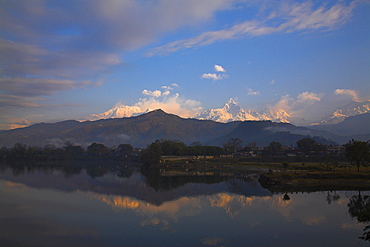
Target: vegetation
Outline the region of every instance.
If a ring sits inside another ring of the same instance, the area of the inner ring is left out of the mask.
[[[172,164],[177,166],[176,162],[185,163],[191,163],[199,169],[208,165],[213,166],[219,165],[225,167],[229,165],[237,165],[246,167],[252,164],[252,166],[267,164],[271,167],[271,164],[275,164],[276,168],[272,168],[278,170],[286,170],[289,168],[297,170],[310,170],[310,163],[318,163],[319,167],[327,171],[338,171],[341,166],[348,165],[347,161],[356,166],[359,172],[361,166],[366,166],[369,162],[369,142],[362,142],[353,140],[342,147],[329,147],[318,143],[312,139],[306,138],[297,141],[297,148],[282,145],[280,142],[274,141],[263,148],[257,147],[256,143],[249,143],[243,148],[241,139],[236,138],[232,138],[224,143],[223,147],[203,145],[199,142],[194,142],[187,146],[183,141],[160,139],[152,143],[142,150],[134,148],[129,144],[121,144],[116,147],[108,147],[103,144],[94,142],[85,149],[81,146],[70,142],[66,142],[63,147],[56,147],[51,145],[47,145],[43,147],[28,146],[18,143],[11,148],[4,147],[0,149],[0,161],[39,161],[62,160],[111,160],[140,161],[146,165],[157,165],[164,162],[167,166]]]
[[[28,146],[18,143],[11,148],[4,147],[0,149],[0,156],[3,163],[15,161],[21,165],[36,161],[59,161],[88,160],[98,162],[92,166],[99,169],[89,169],[88,173],[93,177],[100,176],[106,172],[108,161],[140,161],[144,164],[143,170],[151,172],[155,171],[165,176],[175,176],[180,174],[184,176],[206,174],[214,176],[218,174],[243,174],[248,171],[265,172],[259,179],[262,185],[272,191],[288,191],[292,189],[305,191],[305,190],[355,189],[370,189],[370,168],[366,167],[369,161],[369,142],[363,142],[352,140],[342,147],[328,147],[305,138],[297,142],[297,148],[285,146],[275,140],[263,148],[257,147],[256,143],[249,143],[243,148],[239,139],[233,137],[222,147],[203,145],[199,142],[194,142],[190,146],[180,141],[163,139],[157,140],[149,145],[143,150],[134,149],[130,144],[121,144],[116,147],[107,147],[100,143],[92,143],[85,149],[81,146],[67,141],[62,148],[49,145],[42,147]],[[73,174],[81,170],[73,166],[68,166],[66,173]],[[103,166],[100,161],[104,161]]]
[[[366,166],[370,161],[370,145],[369,141],[367,142],[351,140],[345,145],[346,155],[348,161],[356,165],[359,172],[361,166]]]
[[[299,150],[300,150],[307,155],[314,153],[323,152],[327,150],[326,146],[316,142],[316,141],[310,138],[304,138],[298,141],[297,142],[297,146]]]
[[[243,141],[241,139],[237,138],[231,138],[228,142],[224,143],[223,142],[223,147],[225,151],[227,154],[231,154],[238,151],[238,150],[242,149],[242,145]]]
[[[357,219],[358,222],[365,223],[370,223],[370,196],[364,195],[366,196],[362,196],[359,192],[359,195],[355,195],[351,197],[349,202],[348,205],[349,209],[349,213],[352,217]],[[368,225],[364,227],[363,231],[363,235],[359,238],[364,240],[366,241],[370,241],[370,225]]]
[[[167,156],[180,156],[175,159],[181,159],[181,155],[184,160],[191,160],[193,156],[205,156],[215,158],[224,155],[231,156],[234,163],[239,161],[256,162],[272,162],[285,163],[300,162],[304,164],[307,162],[318,162],[327,164],[328,167],[332,167],[346,160],[343,151],[340,147],[330,147],[330,149],[325,145],[316,142],[315,140],[308,138],[301,139],[297,143],[298,148],[294,148],[290,146],[283,146],[280,142],[274,141],[264,148],[258,147],[255,142],[249,143],[244,147],[242,145],[243,141],[238,138],[230,138],[227,142],[223,143],[223,147],[211,146],[203,145],[199,142],[194,142],[188,146],[184,143],[180,141],[163,139],[153,142],[142,152],[141,161],[145,164],[157,165],[165,160],[172,160]]]
[[[47,145],[43,147],[32,146],[28,146],[18,143],[11,148],[1,147],[0,152],[1,162],[24,162],[45,161],[68,160],[118,160],[133,161],[138,160],[138,154],[130,144],[121,144],[117,147],[113,147],[109,148],[102,144],[98,143],[93,143],[88,146],[86,150],[81,146],[70,142],[66,142],[63,147],[59,148],[52,145]]]
[[[282,152],[283,150],[283,146],[280,142],[272,141],[268,146],[264,148],[264,155],[267,156],[275,156]]]
[[[194,156],[198,155],[217,156],[224,154],[224,150],[222,148],[214,146],[203,146],[199,143],[195,143],[191,146],[187,146],[184,142],[173,140],[168,140],[162,139],[154,142],[149,145],[141,154],[141,160],[144,164],[155,165],[160,163],[162,159],[162,156]]]

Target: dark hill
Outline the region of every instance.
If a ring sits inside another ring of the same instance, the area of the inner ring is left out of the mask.
[[[320,125],[310,126],[311,129],[329,131],[337,135],[343,136],[358,135],[363,135],[370,134],[370,113],[364,113],[366,114],[362,114],[346,118],[344,121],[337,124],[325,125]]]
[[[140,116],[127,118],[106,119],[102,120],[81,122],[73,121],[66,121],[49,124],[42,123],[33,125],[25,128],[11,130],[0,133],[0,146],[11,146],[18,142],[23,144],[32,145],[43,146],[47,144],[53,144],[57,146],[62,146],[66,141],[70,141],[76,144],[87,146],[93,142],[103,143],[108,146],[117,145],[123,143],[129,143],[135,147],[143,147],[158,139],[163,139],[180,140],[189,143],[196,141],[204,142],[215,138],[225,134],[236,128],[240,122],[235,122],[224,124],[211,121],[204,121],[193,119],[184,119],[172,114],[168,114],[159,109]]]
[[[251,142],[257,142],[259,146],[265,146],[274,141],[278,141],[286,145],[295,145],[296,141],[309,136],[321,136],[324,132],[317,131],[284,123],[276,123],[269,121],[253,121],[222,123],[207,120],[185,119],[175,115],[166,113],[161,110],[157,110],[135,117],[125,118],[105,119],[94,121],[79,122],[72,120],[55,123],[45,123],[35,124],[28,127],[0,132],[0,147],[5,146],[11,147],[16,143],[20,143],[28,145],[43,146],[48,144],[52,144],[56,146],[63,146],[65,142],[70,141],[77,145],[87,146],[94,142],[102,143],[108,146],[114,146],[124,143],[128,143],[135,147],[144,147],[158,139],[178,140],[189,144],[195,141],[199,141],[203,144],[215,145],[220,146],[231,138],[238,138],[242,139],[245,145]],[[322,138],[314,137],[316,141],[327,144],[333,143]]]
[[[244,121],[237,126],[234,130],[221,137],[216,138],[208,142],[211,145],[221,145],[226,142],[232,138],[238,138],[242,140],[245,145],[251,142],[257,142],[257,146],[266,146],[273,141],[277,141],[285,145],[296,145],[296,142],[302,138],[309,137],[320,143],[327,144],[336,144],[335,142],[327,140],[321,137],[322,133],[318,131],[308,129],[304,127],[298,127],[291,124],[285,123],[279,123],[268,121]]]

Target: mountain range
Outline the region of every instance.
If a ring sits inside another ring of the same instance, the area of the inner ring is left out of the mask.
[[[194,119],[184,119],[172,114],[168,114],[159,109],[154,111],[134,117],[115,118],[81,122],[72,120],[54,123],[43,123],[35,124],[25,128],[16,129],[5,131],[0,133],[0,146],[11,146],[18,142],[24,144],[42,146],[49,144],[57,146],[61,146],[67,141],[83,146],[87,146],[94,142],[102,143],[108,146],[118,145],[122,143],[128,143],[135,147],[143,147],[158,139],[163,139],[180,140],[189,143],[196,141],[204,142],[217,137],[234,129],[240,122],[233,122],[225,124],[210,121],[202,121]]]
[[[259,112],[251,110],[247,110],[237,105],[237,104],[233,99],[229,99],[229,100],[222,108],[210,109],[203,112],[194,116],[197,119],[218,121],[219,122],[244,121],[251,120],[257,121],[266,120],[270,120],[274,122],[289,123],[303,123],[306,121],[302,118],[298,118],[290,115],[289,113],[282,109],[278,110],[265,109],[264,111]],[[343,122],[346,118],[363,114],[370,113],[370,101],[359,102],[353,101],[352,102],[339,108],[338,108],[314,125],[328,125],[337,124]],[[338,133],[339,135],[342,133]]]
[[[89,116],[89,120],[107,119],[111,118],[115,118],[130,117],[136,115],[134,114],[138,114],[142,113],[142,111],[138,106],[118,105],[103,113],[99,114],[92,114]]]
[[[369,134],[370,132],[370,113],[363,113],[365,114],[354,115],[356,116],[347,117],[341,122],[335,124],[317,125],[310,126],[311,129],[326,131],[338,134],[343,136],[360,135],[358,136]]]
[[[224,123],[234,121],[247,121],[254,120],[252,121],[266,120],[270,120],[276,122],[288,122],[289,114],[284,110],[277,112],[272,113],[271,111],[266,111],[261,113],[251,110],[246,110],[240,107],[233,99],[229,99],[227,103],[226,102],[222,108],[214,109],[210,109],[203,112],[194,116],[193,118],[204,120],[211,120]]]
[[[258,146],[266,146],[273,141],[278,141],[285,145],[295,145],[298,140],[306,137],[310,137],[321,143],[327,144],[344,143],[351,139],[353,136],[339,136],[323,130],[315,130],[304,127],[298,127],[288,123],[281,123],[269,121],[235,121],[224,123],[217,122],[209,120],[187,119],[171,114],[166,113],[161,110],[155,110],[148,113],[133,117],[116,118],[82,122],[71,120],[54,123],[43,123],[35,124],[25,128],[16,129],[0,132],[0,147],[5,146],[10,147],[16,143],[20,143],[30,145],[43,146],[49,144],[57,146],[63,146],[65,142],[69,141],[85,147],[94,142],[102,143],[108,146],[118,145],[122,143],[128,143],[135,147],[145,147],[152,142],[158,139],[178,140],[190,144],[193,142],[198,141],[205,145],[214,145],[221,146],[231,138],[240,138],[245,145],[251,142],[256,142]],[[361,138],[369,138],[370,136],[365,134]]]
[[[353,101],[352,102],[335,110],[334,112],[327,116],[318,123],[318,125],[322,125],[337,124],[342,122],[347,118],[353,116],[361,115],[366,113],[370,113],[370,101],[359,102]]]
[[[229,99],[221,108],[209,109],[201,113],[195,115],[190,118],[202,120],[210,120],[223,123],[235,121],[260,121],[269,120],[274,122],[289,123],[303,125],[307,121],[302,118],[293,117],[286,111],[282,109],[278,110],[264,109],[266,110],[258,112],[253,110],[244,109],[237,104],[233,99]],[[353,101],[349,104],[338,108],[314,125],[327,125],[342,123],[346,118],[366,113],[370,113],[370,101],[359,102]],[[118,105],[109,110],[100,114],[91,114],[88,118],[88,120],[92,120],[127,117],[137,116],[149,112],[150,108],[143,112],[138,106]],[[343,133],[335,133],[339,135]]]

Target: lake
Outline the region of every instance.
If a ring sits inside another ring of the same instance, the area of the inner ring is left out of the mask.
[[[89,169],[76,166],[62,167],[40,167],[36,168],[24,167],[12,168],[1,166],[0,173],[0,246],[198,246],[369,246],[369,242],[358,238],[364,235],[364,228],[369,225],[370,204],[368,198],[370,191],[327,191],[308,193],[297,192],[291,193],[273,193],[261,187],[258,181],[258,174],[253,172],[235,175],[225,174],[202,174],[198,176],[164,176],[159,173],[140,172],[138,168],[125,167],[121,168],[105,168],[101,166]]]

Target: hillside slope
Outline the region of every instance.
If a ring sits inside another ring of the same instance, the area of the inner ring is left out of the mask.
[[[57,146],[61,146],[67,141],[84,146],[87,146],[93,142],[98,142],[110,146],[117,145],[123,143],[129,143],[136,147],[143,147],[158,139],[163,139],[180,140],[189,143],[196,141],[203,142],[225,134],[236,128],[239,122],[235,122],[224,124],[211,121],[204,121],[193,119],[184,119],[172,114],[168,114],[159,109],[136,117],[125,118],[105,119],[94,121],[79,122],[72,120],[49,124],[43,123],[37,124],[24,128],[11,130],[0,133],[0,146],[11,146],[18,143],[41,146],[52,144]]]

